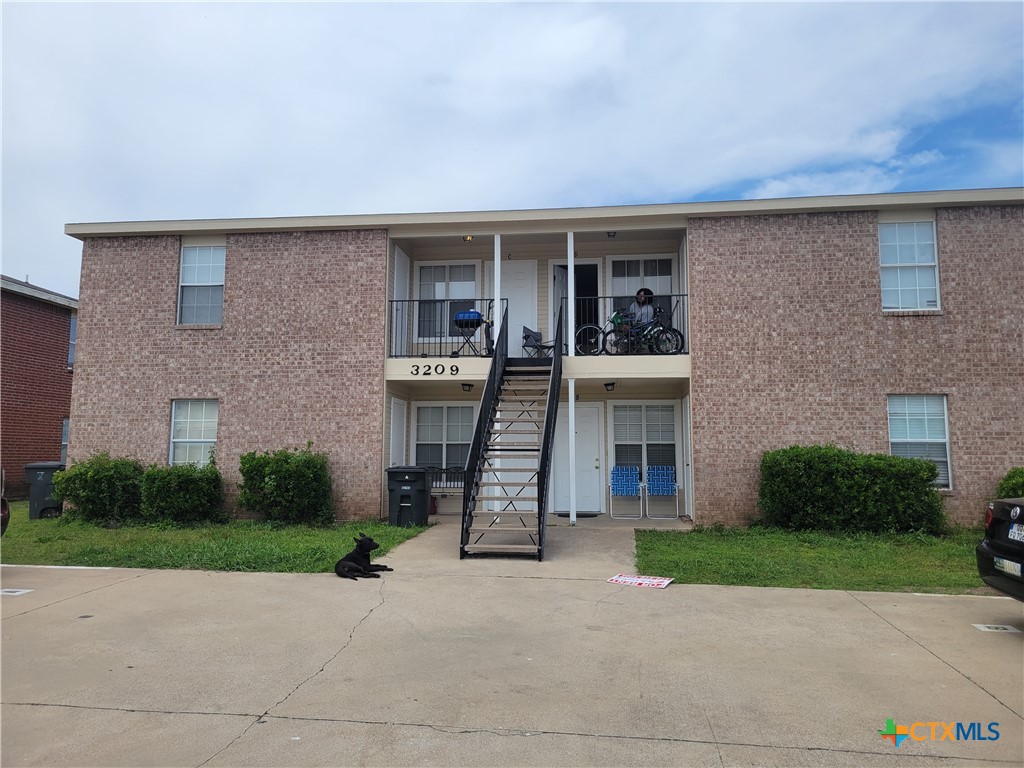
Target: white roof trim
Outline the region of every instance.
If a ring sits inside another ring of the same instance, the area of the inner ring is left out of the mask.
[[[950,207],[980,205],[1024,204],[1024,188],[989,189],[850,195],[775,199],[620,206],[467,212],[351,215],[89,223],[68,223],[64,233],[79,239],[102,236],[206,234],[281,231],[387,229],[392,237],[450,234],[533,233],[600,230],[610,228],[621,230],[685,226],[688,217],[911,208]]]
[[[78,300],[54,292],[5,277],[1,277],[0,284],[2,290],[7,291],[46,302],[55,305],[62,306],[77,310],[78,306]]]

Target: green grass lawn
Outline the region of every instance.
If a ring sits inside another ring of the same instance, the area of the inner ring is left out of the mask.
[[[354,547],[353,538],[362,531],[382,545],[372,556],[379,557],[426,528],[397,528],[378,522],[348,523],[325,529],[296,526],[280,527],[258,522],[242,521],[192,528],[180,528],[145,526],[110,529],[65,519],[28,520],[28,502],[11,503],[11,523],[0,544],[0,562],[7,564],[68,565],[136,568],[309,573],[332,572],[335,562]]]
[[[641,575],[671,577],[678,583],[875,591],[997,594],[980,582],[973,552],[983,535],[980,529],[959,529],[942,538],[919,535],[886,536],[878,535],[839,535],[810,532],[789,532],[766,528],[734,529],[713,528],[690,531],[636,531],[637,567]]]

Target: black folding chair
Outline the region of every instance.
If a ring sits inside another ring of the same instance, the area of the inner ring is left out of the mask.
[[[523,350],[528,357],[535,358],[545,358],[551,356],[554,346],[554,342],[543,342],[540,332],[531,329],[523,325]]]

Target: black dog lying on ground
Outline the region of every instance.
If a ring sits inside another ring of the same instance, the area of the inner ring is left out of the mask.
[[[370,553],[381,546],[371,538],[362,533],[355,539],[356,547],[336,563],[335,572],[339,577],[348,578],[355,580],[360,577],[367,578],[379,578],[379,571],[394,571],[390,567],[378,564],[370,564]]]

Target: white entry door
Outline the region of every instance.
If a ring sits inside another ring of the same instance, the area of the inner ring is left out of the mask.
[[[603,441],[603,425],[602,406],[598,404],[577,404],[575,417],[576,439],[575,457],[576,493],[577,513],[598,513],[602,511],[605,484],[602,467]],[[569,481],[568,430],[569,422],[568,405],[561,405],[559,411],[554,446],[554,464],[552,469],[553,491],[553,512],[569,512]]]
[[[523,326],[540,331],[537,314],[538,301],[537,270],[537,262],[533,260],[508,260],[501,263],[502,298],[508,299],[508,353],[510,357],[522,357]],[[493,272],[492,265],[488,264],[488,278],[493,286]],[[495,307],[496,316],[500,311],[500,304]],[[542,333],[544,340],[548,338]]]

